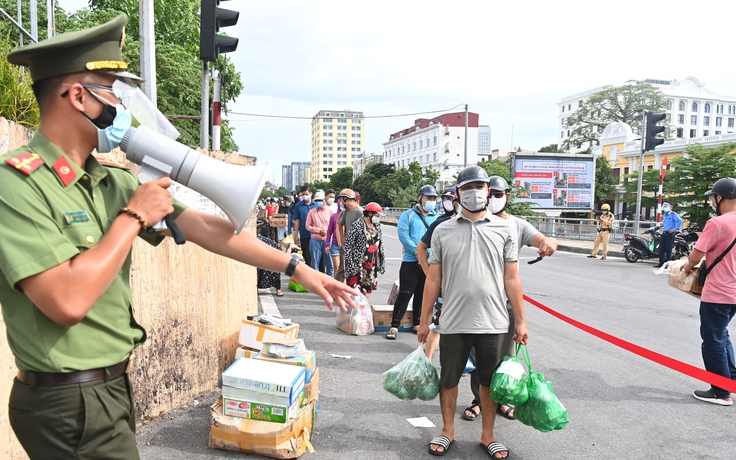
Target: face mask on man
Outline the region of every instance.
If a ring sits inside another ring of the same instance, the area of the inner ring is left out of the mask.
[[[328,198],[327,201],[327,203],[330,207],[334,202],[334,198]]]
[[[665,213],[669,213],[671,210],[672,209],[668,206],[663,206],[662,211]]]
[[[471,190],[460,191],[460,201],[465,210],[471,213],[477,213],[487,208],[487,194],[486,190],[480,189],[469,189]]]
[[[497,198],[492,196],[489,201],[489,205],[491,213],[495,214],[499,214],[505,209],[507,200],[505,195],[501,198]]]
[[[307,194],[309,195],[304,195],[304,201],[308,202],[311,201],[311,195]]]
[[[97,128],[98,141],[98,145],[97,149],[98,153],[107,153],[119,146],[125,134],[131,126],[132,122],[132,116],[121,104],[114,107],[105,105],[102,114],[98,117],[94,119],[87,119]],[[102,129],[103,123],[99,123],[103,116],[107,120],[112,113],[113,118],[112,122]]]
[[[436,201],[430,201],[428,200],[424,203],[423,208],[426,212],[433,212],[436,208]]]
[[[453,212],[454,210],[453,200],[444,200],[442,204],[443,204],[443,208],[445,211],[446,212]]]
[[[602,211],[603,216],[604,215],[608,214],[608,211],[604,210],[605,211]]]
[[[315,203],[316,207],[320,208],[324,205],[323,201],[315,201]]]

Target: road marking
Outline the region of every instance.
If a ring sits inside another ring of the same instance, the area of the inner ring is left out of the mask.
[[[263,313],[265,314],[282,317],[276,304],[272,294],[270,292],[266,293],[261,293],[259,289],[259,300]]]

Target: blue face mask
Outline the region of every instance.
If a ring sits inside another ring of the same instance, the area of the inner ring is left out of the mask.
[[[96,126],[98,137],[98,145],[97,149],[98,153],[106,153],[111,151],[115,148],[119,146],[125,134],[131,126],[132,122],[131,114],[121,105],[114,106],[116,107],[105,106],[110,108],[116,112],[112,124],[103,129]]]
[[[669,213],[671,209],[669,208],[671,207],[665,206],[662,209],[662,211],[665,213]]]
[[[603,216],[604,215],[608,214],[608,211],[604,210],[605,211],[602,211]]]
[[[318,208],[323,206],[325,204],[321,201],[315,201],[316,208],[317,206]]]
[[[424,204],[423,209],[427,212],[431,212],[435,210],[436,208],[436,202],[434,201],[428,201]]]

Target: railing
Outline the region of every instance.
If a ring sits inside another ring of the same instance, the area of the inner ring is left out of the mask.
[[[558,238],[584,240],[595,240],[597,233],[596,219],[563,219],[551,217],[532,216],[528,216],[523,218],[529,222],[538,230],[547,236]],[[630,220],[614,220],[610,238],[611,243],[624,243],[624,234],[628,233],[633,235],[635,222]],[[408,208],[382,208],[386,219],[397,221],[401,215]],[[640,221],[640,232],[657,224],[653,221]]]

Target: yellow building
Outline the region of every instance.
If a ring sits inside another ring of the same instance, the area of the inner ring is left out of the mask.
[[[640,159],[641,145],[641,136],[632,132],[631,128],[627,123],[616,122],[608,125],[601,134],[599,146],[593,148],[593,155],[602,155],[609,160],[614,177],[618,179],[620,184],[615,195],[608,198],[613,201],[612,210],[615,216],[634,213],[634,209],[622,202],[625,192],[623,183],[627,174],[638,172]],[[642,162],[644,170],[659,169],[662,165],[663,158],[666,157],[669,165],[673,159],[683,156],[685,148],[691,144],[700,144],[706,148],[712,148],[728,142],[736,142],[736,134],[730,133],[711,136],[675,139],[658,146],[652,151],[645,152]],[[653,219],[656,215],[657,209],[642,209],[640,213],[644,214],[646,220]]]
[[[344,167],[352,167],[353,162],[362,156],[364,151],[365,139],[365,123],[362,112],[356,112],[348,110],[337,111],[327,110],[321,110],[312,118],[312,161],[310,181],[328,181],[335,172]]]

